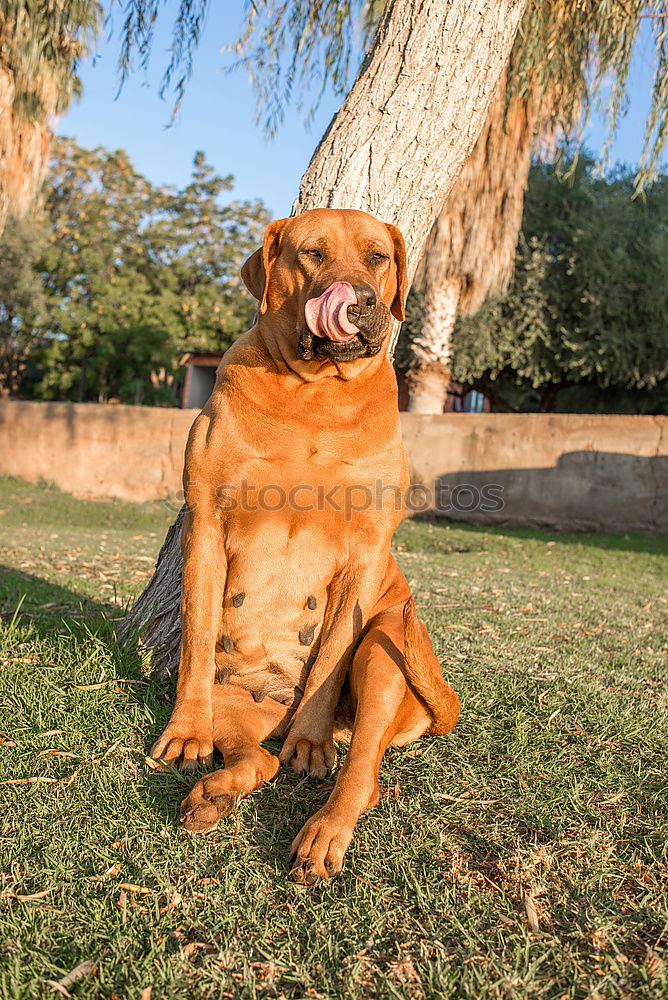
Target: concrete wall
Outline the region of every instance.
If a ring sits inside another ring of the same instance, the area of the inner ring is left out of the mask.
[[[81,497],[114,497],[134,501],[141,501],[172,497],[180,490],[184,448],[188,432],[197,412],[177,409],[94,404],[10,402],[0,402],[0,474],[36,482],[42,479],[56,484],[63,490]]]
[[[403,413],[401,419],[415,487],[408,499],[415,510],[436,509],[448,517],[481,523],[547,525],[563,529],[623,531],[668,531],[668,417],[564,415],[453,414],[430,416]],[[184,445],[196,411],[142,407],[20,402],[0,402],[0,474],[32,481],[47,480],[67,491],[83,497],[114,497],[137,501],[179,496]]]
[[[402,414],[402,425],[414,481],[435,487],[435,502],[448,517],[482,523],[549,525],[562,529],[657,532],[668,532],[668,417],[562,414],[459,414],[436,416]]]

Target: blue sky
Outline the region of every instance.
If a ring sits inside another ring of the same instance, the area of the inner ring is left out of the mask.
[[[255,96],[243,72],[224,73],[232,58],[220,49],[237,36],[243,15],[243,0],[218,0],[210,5],[203,38],[195,58],[195,67],[178,120],[169,128],[171,104],[158,98],[159,79],[168,59],[168,16],[175,3],[166,4],[162,30],[158,33],[148,74],[137,69],[117,98],[118,15],[115,34],[104,33],[97,44],[95,58],[80,66],[84,95],[59,122],[58,132],[76,137],[82,145],[126,149],[137,168],[154,182],[180,185],[188,180],[194,152],[201,148],[219,173],[235,175],[234,197],[263,200],[274,217],[288,214],[301,176],[322,133],[341,101],[327,94],[308,129],[295,109],[290,111],[276,139],[267,142],[255,120]],[[652,46],[645,36],[638,45],[632,70],[629,108],[612,149],[612,159],[635,164],[640,155],[652,75]],[[598,150],[605,135],[600,121],[595,117],[586,135],[589,146]]]

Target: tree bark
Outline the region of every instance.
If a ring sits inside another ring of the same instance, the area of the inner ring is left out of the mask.
[[[430,280],[430,269],[428,260],[425,267],[424,304],[422,329],[413,344],[415,363],[408,376],[409,402],[408,407],[409,411],[421,413],[442,413],[449,386],[452,337],[457,316],[460,288],[459,279],[442,280],[438,274],[431,276],[436,280]]]
[[[178,665],[181,637],[180,610],[181,597],[182,557],[180,542],[182,523],[186,507],[182,507],[175,522],[171,525],[159,554],[153,575],[147,586],[119,626],[118,632],[121,642],[128,644],[138,642],[151,650],[152,665],[159,677],[163,679],[175,670]]]
[[[293,214],[317,207],[346,207],[364,210],[401,228],[406,242],[410,276],[412,280],[426,238],[481,130],[498,81],[507,61],[528,0],[390,0],[352,89],[321,140],[302,179]],[[162,675],[177,667],[180,636],[178,616],[181,583],[180,516],[167,535],[152,579],[120,627],[121,638],[137,637],[154,651],[154,662]],[[389,346],[392,352],[398,333],[398,325]]]

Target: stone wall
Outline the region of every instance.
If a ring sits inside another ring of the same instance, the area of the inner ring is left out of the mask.
[[[409,500],[414,510],[436,509],[447,517],[479,523],[548,525],[561,529],[647,532],[668,531],[668,417],[518,414],[453,414],[431,416],[403,413],[401,419],[414,485]],[[35,482],[46,480],[77,496],[145,501],[168,497],[179,502],[183,451],[195,411],[131,406],[0,401],[0,474]]]

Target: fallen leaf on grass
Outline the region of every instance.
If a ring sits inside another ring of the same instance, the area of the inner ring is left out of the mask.
[[[140,1000],[151,1000],[152,994],[152,986],[148,986],[142,990],[140,996]]]
[[[13,779],[8,779],[0,781],[0,785],[11,784],[46,783],[62,783],[68,786],[81,771],[88,766],[99,764],[115,751],[121,747],[121,741],[119,740],[113,744],[99,757],[88,760],[84,760],[80,766],[74,770],[71,774],[60,779],[42,776],[32,776],[27,778]],[[134,752],[134,748],[120,748],[122,749]],[[72,755],[65,754],[67,757]]]
[[[486,800],[484,799],[480,800],[472,799],[470,792],[466,792],[460,797],[451,796],[445,793],[434,793],[434,797],[447,801],[459,803],[464,803],[468,805],[483,805],[496,804],[505,800],[502,799]]]
[[[55,891],[55,886],[36,893],[28,894],[23,894],[17,893],[13,890],[8,890],[6,895],[17,900],[19,902],[27,902],[39,900],[44,898],[54,891]]]
[[[66,997],[70,997],[69,987],[74,985],[93,971],[95,967],[95,962],[91,960],[86,960],[73,969],[61,979],[57,981],[49,980],[44,981],[54,990]]]
[[[591,806],[597,806],[602,807],[614,805],[627,795],[627,791],[622,791],[606,799],[599,799],[598,797],[600,793],[593,793],[587,796],[586,799],[587,804]]]
[[[15,741],[11,740],[6,734],[0,732],[0,744],[11,747],[16,745]]]
[[[165,906],[160,909],[160,914],[162,915],[166,913],[179,906],[182,901],[182,897],[180,893],[175,889],[170,900]]]
[[[168,770],[162,763],[162,762],[149,757],[145,757],[144,759],[147,766],[152,770]]]
[[[120,883],[118,888],[131,892],[149,894],[153,891],[149,888],[134,884],[130,883]]]
[[[33,776],[31,777],[16,779],[6,779],[0,782],[0,785],[13,785],[17,784],[19,785],[33,783],[58,783],[61,779],[52,778],[43,776]]]
[[[104,872],[97,877],[101,880],[107,877],[115,877],[119,872],[122,867],[120,863],[116,863],[111,866]]]
[[[663,971],[665,967],[665,964],[661,958],[648,949],[647,970],[650,977],[653,980],[659,976]]]
[[[128,851],[128,844],[127,839],[123,838],[110,843],[107,847],[114,849]]]
[[[82,755],[71,752],[63,751],[55,749],[44,749],[38,753],[38,756],[49,755],[54,755],[61,756],[78,759]]]
[[[602,800],[600,801],[599,805],[606,806],[614,804],[621,800],[626,794],[626,791],[622,791],[608,799]]]
[[[523,895],[523,899],[529,927],[532,933],[537,934],[541,934],[540,926],[534,901],[530,893],[526,892]]]
[[[188,942],[181,950],[181,957],[188,958],[201,949],[208,951],[212,950],[212,946],[204,942]]]

